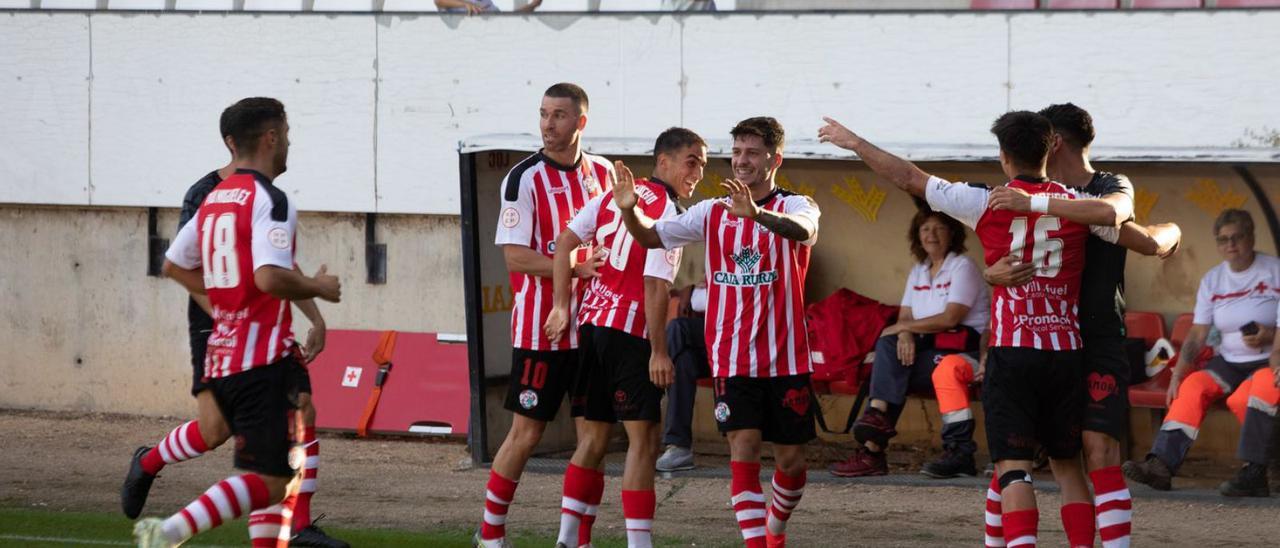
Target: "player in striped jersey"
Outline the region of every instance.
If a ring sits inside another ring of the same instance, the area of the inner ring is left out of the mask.
[[[478,547],[506,546],[505,519],[523,469],[549,422],[556,416],[561,404],[574,387],[578,366],[578,330],[571,329],[568,337],[552,341],[542,328],[552,308],[552,259],[556,250],[556,238],[579,210],[613,184],[613,167],[604,158],[581,151],[581,134],[587,123],[588,97],[578,85],[562,82],[546,89],[539,110],[543,148],[514,166],[501,186],[501,203],[495,244],[501,246],[515,296],[511,316],[512,364],[505,408],[514,413],[512,425],[492,463],[482,524],[473,541]],[[584,284],[577,279],[593,277],[600,262],[586,247],[575,250],[570,310],[575,314]],[[596,505],[603,490],[603,474],[597,470],[591,474],[589,504]],[[571,394],[571,414],[581,429],[583,411],[578,394]],[[580,544],[590,543],[590,521],[585,519],[580,532]]]
[[[205,361],[205,375],[232,434],[236,436],[235,466],[250,472],[221,481],[178,513],[165,520],[143,519],[134,528],[140,546],[175,546],[196,534],[248,513],[250,517],[250,537],[255,546],[275,546],[277,537],[287,538],[288,515],[280,503],[295,472],[288,460],[289,437],[288,410],[296,404],[297,385],[293,371],[298,357],[292,336],[290,302],[319,297],[336,303],[340,297],[340,282],[322,267],[313,278],[301,274],[294,261],[296,209],[272,181],[285,171],[288,148],[288,125],[283,105],[272,98],[249,98],[232,105],[230,137],[236,145],[236,172],[211,190],[192,220],[183,227],[167,252],[163,271],[195,295],[207,294],[215,324]]]
[[[1119,236],[1118,226],[1132,214],[1121,202],[1096,199],[1046,178],[1046,163],[1053,137],[1051,122],[1037,113],[1021,111],[1008,113],[997,119],[991,130],[999,142],[1001,166],[1011,182],[996,189],[947,182],[924,172],[911,163],[881,150],[830,118],[819,132],[819,139],[853,151],[874,171],[909,193],[926,198],[930,206],[975,229],[983,245],[988,266],[1010,253],[1038,266],[1035,280],[1018,288],[998,287],[993,291],[991,348],[987,358],[983,395],[989,449],[998,469],[991,488],[1002,505],[1000,519],[1002,539],[988,533],[988,546],[1035,546],[1039,515],[1030,476],[1036,444],[1046,447],[1065,505],[1091,501],[1079,458],[1084,396],[1081,342],[1076,312],[1086,239],[1091,230],[1114,243]],[[1012,203],[1029,197],[1031,213],[1012,211]]]
[[[620,183],[613,196],[630,234],[644,247],[673,249],[706,240],[705,262],[709,280],[706,337],[715,385],[716,402],[715,417],[731,448],[731,501],[747,547],[785,546],[785,524],[801,498],[807,475],[804,444],[816,437],[810,375],[812,368],[805,326],[803,289],[812,245],[816,244],[820,211],[811,198],[778,189],[773,180],[783,160],[784,130],[774,118],[758,117],[744,120],[731,130],[733,178],[722,182],[728,198],[702,201],[674,218],[653,221],[637,210],[638,195],[633,185]],[[761,442],[772,442],[775,465],[772,502],[766,507],[759,480]]]
[[[570,253],[585,242],[607,251],[604,263],[588,284],[578,316],[581,361],[578,393],[585,395],[585,424],[580,429],[577,447],[565,473],[561,527],[556,547],[568,547],[577,543],[580,522],[589,505],[584,502],[592,473],[602,465],[613,422],[623,421],[629,443],[622,485],[622,501],[629,546],[635,548],[651,547],[651,530],[656,503],[654,484],[663,391],[674,381],[674,367],[667,352],[665,329],[670,287],[680,259],[680,250],[643,249],[626,231],[610,191],[589,201],[557,239],[554,263],[554,308],[546,322],[547,336],[556,342],[570,326]],[[683,128],[670,128],[658,136],[654,146],[655,167],[651,178],[637,181],[620,161],[614,167],[626,188],[634,188],[645,215],[659,220],[676,216],[678,209],[677,198],[688,199],[702,176],[706,161],[706,144],[698,134]]]

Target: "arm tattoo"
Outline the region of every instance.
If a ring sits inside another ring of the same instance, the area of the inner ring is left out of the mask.
[[[797,241],[807,241],[813,237],[812,228],[805,226],[806,223],[799,222],[797,217],[782,213],[762,209],[754,220],[776,234],[784,238]]]

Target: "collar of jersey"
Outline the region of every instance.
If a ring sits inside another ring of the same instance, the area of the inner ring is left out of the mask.
[[[675,190],[671,185],[664,181],[652,175],[647,179],[652,182],[657,183],[663,186],[667,193],[669,198],[674,199],[678,197]]]
[[[539,150],[538,153],[542,160],[553,168],[560,171],[571,171],[576,170],[581,166],[584,156],[584,154],[580,151],[573,165],[567,166],[558,163],[545,154],[543,150]]]
[[[771,192],[764,197],[754,202],[758,206],[763,206],[766,204],[781,192],[782,190],[781,188],[775,186]]]
[[[254,176],[258,180],[263,183],[268,185],[272,184],[272,180],[262,173],[255,170],[243,168],[237,168],[234,174],[249,174]]]
[[[1022,181],[1027,183],[1036,184],[1041,184],[1051,182],[1048,178],[1037,177],[1028,175],[1018,175],[1013,178],[1013,180],[1018,181]]]

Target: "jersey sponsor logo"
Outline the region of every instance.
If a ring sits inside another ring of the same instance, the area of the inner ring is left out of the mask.
[[[532,409],[538,405],[538,395],[533,389],[526,389],[519,394],[518,401],[522,408],[527,410]]]
[[[741,270],[748,271],[753,270],[760,260],[762,256],[759,252],[751,248],[742,248],[739,252],[734,254],[730,257]]]
[[[745,287],[769,285],[778,279],[778,275],[775,269],[763,272],[755,273],[734,273],[723,271],[716,271],[713,275],[713,280],[716,284]],[[753,248],[744,248],[729,257],[741,270],[747,271],[754,270],[763,256]]]
[[[518,225],[520,221],[520,214],[514,207],[506,207],[501,214],[501,220],[504,227],[508,228],[512,228]]]
[[[1015,329],[1027,329],[1036,332],[1057,331],[1064,328],[1075,328],[1075,322],[1069,317],[1058,315],[1037,315],[1019,314],[1014,317],[1014,323]]]
[[[205,202],[207,204],[234,203],[242,206],[246,204],[251,193],[248,189],[223,189],[221,190],[215,190],[209,194]]]
[[[1069,292],[1069,286],[1065,283],[1049,283],[1043,282],[1039,279],[1034,279],[1029,283],[1017,287],[1008,287],[1006,290],[1010,298],[1017,300],[1055,298],[1065,298]]]
[[[714,415],[717,422],[723,423],[727,421],[731,415],[729,406],[724,402],[719,402],[714,409]]]
[[[614,292],[603,283],[599,283],[598,280],[590,285],[589,290],[592,294],[599,297],[613,302],[615,305],[624,297]]]
[[[268,233],[268,240],[272,246],[278,249],[288,249],[289,247],[290,239],[287,230],[277,227],[272,229]]]

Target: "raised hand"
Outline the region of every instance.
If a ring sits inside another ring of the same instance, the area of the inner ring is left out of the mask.
[[[734,179],[724,179],[720,184],[722,188],[726,191],[730,200],[730,214],[740,218],[755,218],[759,212],[759,208],[752,199],[749,188],[744,184]]]
[[[568,327],[568,310],[558,307],[553,307],[548,316],[543,328],[546,335],[553,343],[557,342],[561,339]]]
[[[318,297],[326,301],[336,303],[340,301],[341,295],[341,281],[335,276],[327,274],[327,265],[321,265],[313,277],[318,287]]]
[[[819,142],[833,144],[841,148],[852,150],[857,138],[856,134],[837,121],[829,117],[822,117],[826,124],[818,130],[818,134]]]
[[[1014,188],[1007,186],[1000,186],[995,188],[990,192],[988,206],[993,210],[1008,210],[1020,212],[1027,212],[1031,211],[1031,196],[1023,190]]]
[[[627,166],[621,161],[615,161],[615,171],[617,179],[612,189],[614,201],[618,208],[624,210],[634,208],[637,203],[637,196],[635,190],[635,182],[633,174]]]

